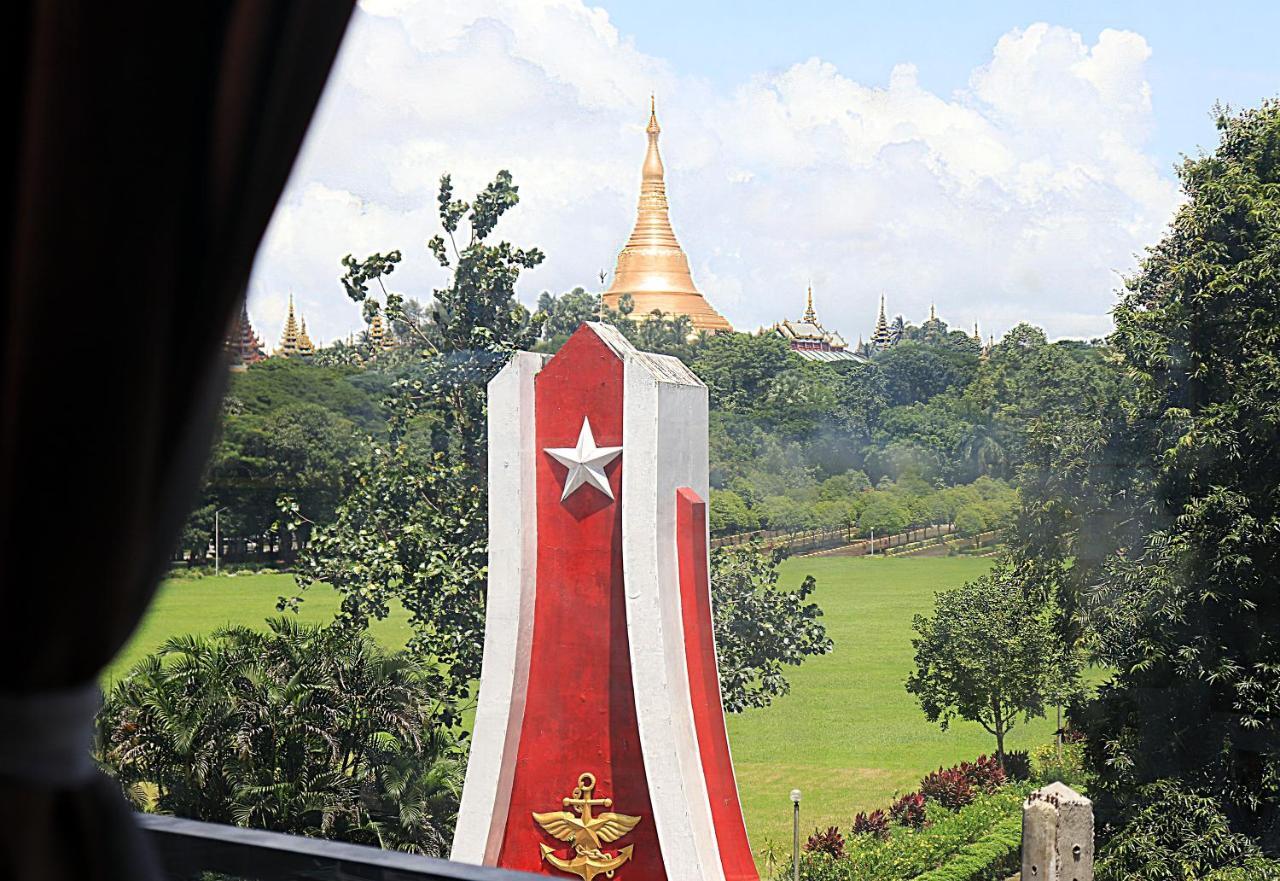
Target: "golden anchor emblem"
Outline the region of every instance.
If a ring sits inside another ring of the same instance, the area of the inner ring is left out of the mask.
[[[591,798],[597,779],[590,773],[582,773],[571,797],[563,798],[563,807],[573,809],[546,813],[532,813],[533,819],[549,834],[562,841],[573,843],[574,857],[566,859],[556,856],[554,848],[539,843],[542,859],[561,871],[578,876],[585,881],[589,881],[601,874],[611,879],[616,869],[632,858],[634,845],[626,845],[615,854],[602,851],[601,844],[613,842],[629,833],[643,818],[609,812],[593,815],[593,807],[612,807],[612,800],[608,798]]]

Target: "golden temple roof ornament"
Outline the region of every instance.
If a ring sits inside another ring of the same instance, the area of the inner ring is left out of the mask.
[[[800,321],[784,320],[773,326],[772,331],[787,341],[789,348],[803,359],[813,361],[861,361],[865,360],[859,352],[849,350],[846,341],[838,332],[828,330],[819,322],[813,303],[813,293],[811,283],[806,292],[806,309]]]
[[[314,355],[315,348],[307,332],[305,316],[301,319],[301,329],[298,338],[297,345],[298,353],[304,355]]]
[[[676,238],[670,222],[663,167],[658,145],[661,129],[656,116],[656,103],[651,95],[651,112],[647,127],[648,146],[642,169],[642,177],[636,224],[630,237],[618,257],[612,284],[603,296],[604,305],[617,311],[622,296],[629,293],[634,303],[633,317],[643,319],[655,310],[675,315],[688,315],[695,331],[733,331],[730,323],[716,311],[698,290],[692,280],[687,257]]]
[[[802,321],[814,324],[818,323],[813,304],[813,296],[811,282],[807,289],[806,308],[802,317]]]

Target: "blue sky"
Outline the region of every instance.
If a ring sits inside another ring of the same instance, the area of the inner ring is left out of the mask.
[[[765,71],[777,72],[815,55],[833,63],[847,76],[866,84],[884,86],[895,63],[914,63],[922,86],[943,95],[966,87],[971,70],[988,60],[993,43],[1010,28],[1043,21],[1071,28],[1090,40],[1105,28],[1134,31],[1144,36],[1153,50],[1147,68],[1156,123],[1150,147],[1169,166],[1198,145],[1213,145],[1214,133],[1210,109],[1216,100],[1248,107],[1280,92],[1280,2],[1191,2],[1187,0],[1089,2],[855,2],[728,0],[608,0],[602,4],[621,31],[631,35],[641,51],[667,58],[681,69],[728,86]]]
[[[264,243],[250,287],[250,313],[261,334],[274,344],[292,291],[314,338],[327,341],[361,329],[360,308],[346,300],[337,281],[341,256],[401,249],[406,259],[393,277],[397,291],[424,300],[446,279],[422,245],[439,228],[434,213],[436,180],[449,171],[460,195],[477,192],[502,168],[513,172],[522,200],[498,228],[505,239],[546,252],[545,264],[523,275],[517,293],[529,305],[544,291],[599,288],[598,272],[611,270],[634,220],[649,92],[657,92],[673,224],[700,289],[738,329],[752,330],[798,316],[811,281],[820,318],[851,340],[870,332],[881,294],[892,312],[921,322],[933,303],[950,324],[998,336],[1023,320],[1043,327],[1051,337],[1095,337],[1109,332],[1116,293],[1147,247],[1159,240],[1181,198],[1173,170],[1180,154],[1215,144],[1210,108],[1219,99],[1244,107],[1280,92],[1280,3],[944,3],[680,2],[668,0],[362,0],[297,166]]]

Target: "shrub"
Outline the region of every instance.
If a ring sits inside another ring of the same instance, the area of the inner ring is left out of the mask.
[[[1085,766],[1085,743],[1080,740],[1068,740],[1064,738],[1061,755],[1059,759],[1056,743],[1048,743],[1036,748],[1031,754],[1032,780],[1043,785],[1057,780],[1077,788],[1082,785],[1088,786],[1089,776]]]
[[[808,838],[803,848],[806,853],[815,853],[824,854],[835,859],[843,859],[845,855],[845,839],[836,826],[830,826],[824,831],[815,830]]]
[[[1025,750],[1019,750],[1006,752],[1003,765],[1003,769],[1008,779],[1020,782],[1030,780],[1032,773],[1031,759],[1029,753]]]
[[[1012,816],[1004,819],[985,835],[963,848],[953,857],[941,866],[917,876],[913,881],[977,881],[990,878],[1003,878],[1017,872],[1020,857],[1022,833],[1020,816]]]
[[[909,793],[896,800],[890,808],[890,817],[899,824],[911,828],[918,829],[923,827],[927,821],[925,797],[918,793]]]
[[[849,864],[848,859],[834,858],[822,852],[815,852],[801,854],[801,881],[847,881]],[[789,881],[792,877],[790,859],[788,856],[785,871],[775,877]]]
[[[989,794],[994,792],[1006,783],[1006,773],[996,758],[982,755],[974,763],[962,762],[957,768],[967,779],[974,790]]]
[[[975,798],[975,793],[968,776],[956,768],[951,768],[930,773],[921,780],[919,791],[924,798],[950,810],[955,811],[973,802]]]
[[[1030,790],[1028,785],[1005,787],[993,795],[980,795],[968,806],[957,812],[936,810],[929,805],[929,824],[920,830],[910,830],[899,827],[886,840],[867,835],[849,838],[846,843],[847,858],[838,864],[844,869],[839,881],[905,881],[918,878],[922,873],[949,868],[958,859],[1000,867],[989,859],[979,859],[984,842],[1003,828],[1016,840],[1020,829],[1022,801]],[[944,875],[950,881],[976,881],[1008,877],[1013,871],[994,876],[979,868],[968,875]],[[802,877],[809,881],[824,881],[833,876],[816,873],[810,877],[802,861]]]
[[[853,835],[871,835],[880,839],[888,839],[889,831],[889,821],[883,810],[876,810],[868,814],[860,811],[854,818],[852,829]]]
[[[1203,881],[1280,881],[1280,862],[1263,858],[1249,858],[1239,866],[1217,870],[1204,877]]]
[[[1217,870],[1242,869],[1261,856],[1257,847],[1248,837],[1232,831],[1219,805],[1214,799],[1181,789],[1171,781],[1161,781],[1139,790],[1142,805],[1100,853],[1095,876],[1098,881],[1180,881],[1184,878],[1201,878]],[[1231,878],[1228,872],[1218,876]]]

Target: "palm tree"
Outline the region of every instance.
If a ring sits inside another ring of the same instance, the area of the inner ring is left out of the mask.
[[[434,721],[434,700],[423,667],[406,654],[386,654],[366,635],[350,628],[305,626],[290,619],[274,619],[265,633],[242,627],[227,627],[208,637],[184,636],[171,639],[113,688],[100,715],[100,761],[141,808],[193,818],[378,845],[434,855],[444,854],[452,834],[460,789],[461,766],[457,742]]]

